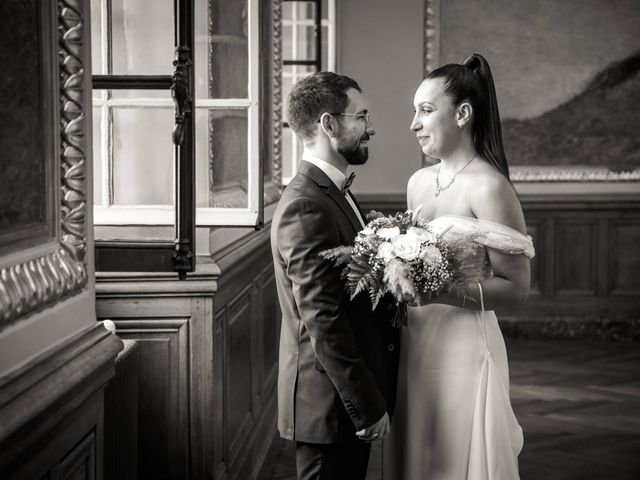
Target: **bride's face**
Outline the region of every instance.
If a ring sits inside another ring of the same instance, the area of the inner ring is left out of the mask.
[[[434,158],[442,158],[455,147],[460,140],[460,130],[456,121],[456,110],[449,96],[445,92],[443,78],[436,78],[424,80],[414,95],[414,116],[410,127],[416,134],[423,153]]]

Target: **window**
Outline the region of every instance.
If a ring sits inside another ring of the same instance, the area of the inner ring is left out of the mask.
[[[185,19],[193,36],[192,68],[188,67],[194,100],[192,105],[193,143],[182,152],[194,158],[196,225],[201,226],[254,226],[262,220],[262,170],[259,158],[259,80],[258,73],[259,23],[258,0],[179,1],[169,0],[92,0],[92,51],[94,84],[93,107],[94,187],[94,219],[96,225],[138,225],[159,226],[174,225],[176,198],[174,186],[181,176],[176,170],[179,149],[173,144],[172,133],[176,125],[173,100],[169,89],[174,71],[174,21],[185,20],[174,12],[174,5],[191,5],[196,14]]]
[[[283,50],[282,93],[282,117],[283,121],[282,142],[282,183],[287,184],[296,173],[299,160],[302,153],[302,146],[288,125],[286,106],[288,95],[293,85],[302,78],[321,70],[335,71],[336,55],[336,9],[335,0],[317,0],[313,1],[283,0],[282,7]]]

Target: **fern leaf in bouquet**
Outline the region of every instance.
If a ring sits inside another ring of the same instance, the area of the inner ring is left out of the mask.
[[[351,259],[354,250],[354,246],[340,246],[320,252],[320,256],[325,259],[334,262],[338,266],[344,265],[348,264]]]

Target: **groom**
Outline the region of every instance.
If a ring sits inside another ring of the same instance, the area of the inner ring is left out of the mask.
[[[304,79],[295,85],[289,97],[289,124],[305,147],[297,174],[284,191],[273,218],[271,233],[271,241],[278,295],[282,313],[278,386],[278,427],[282,437],[296,442],[296,459],[298,479],[365,479],[371,441],[382,439],[389,432],[389,415],[394,403],[398,358],[398,331],[391,326],[395,305],[384,298],[373,313],[368,295],[364,292],[350,301],[339,271],[331,262],[321,259],[320,252],[337,246],[353,244],[357,232],[364,227],[364,220],[355,198],[348,188],[352,178],[346,177],[348,165],[362,165],[368,160],[368,142],[374,131],[366,102],[357,83],[351,78],[329,72],[320,72]]]

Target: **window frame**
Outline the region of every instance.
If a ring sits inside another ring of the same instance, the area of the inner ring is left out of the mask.
[[[198,110],[228,110],[239,109],[247,112],[247,207],[237,208],[211,207],[196,207],[195,212],[195,224],[199,227],[255,227],[263,224],[263,210],[264,206],[262,168],[260,161],[260,45],[259,0],[247,0],[247,80],[247,98],[203,99],[194,98],[193,111],[194,118]],[[102,204],[93,206],[95,226],[172,226],[176,224],[174,220],[176,207],[174,200],[174,205],[113,205],[113,180],[111,173],[113,162],[109,155],[110,132],[104,132],[100,140],[102,153],[99,167],[102,171]],[[132,108],[150,106],[161,108],[174,108],[173,99],[146,98],[130,99],[107,99],[106,92],[102,92],[100,101],[103,108],[103,125],[108,125],[109,108]],[[104,8],[108,0],[101,0],[102,14],[102,28],[101,49],[104,70],[108,70],[108,26],[109,18]],[[94,75],[94,84],[101,79],[105,75]],[[173,178],[176,183],[175,170]],[[107,75],[112,78],[118,75]]]

